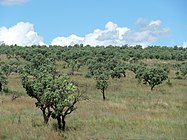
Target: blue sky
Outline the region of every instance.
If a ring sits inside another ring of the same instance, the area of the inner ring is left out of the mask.
[[[187,40],[187,0],[0,0],[0,41],[3,41],[8,44],[12,42],[17,44],[24,45],[41,44],[39,43],[66,45],[79,43],[95,45],[121,45],[125,44],[160,45],[165,45],[170,46],[186,44]]]

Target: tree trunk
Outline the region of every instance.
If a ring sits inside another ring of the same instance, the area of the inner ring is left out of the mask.
[[[46,108],[43,108],[41,109],[43,114],[44,124],[48,124],[48,122],[52,112],[51,112],[49,107],[48,106],[47,111],[46,113]]]
[[[153,90],[154,86],[153,84],[151,87],[151,92]]]
[[[65,123],[65,118],[66,117],[62,116],[62,131],[65,131],[66,121]]]
[[[2,91],[2,83],[0,81],[0,91]]]
[[[74,75],[75,70],[75,66],[72,66],[71,75]]]
[[[61,130],[62,129],[61,118],[62,117],[58,116],[57,117],[58,128]]]
[[[107,99],[105,97],[105,89],[103,88],[102,90],[103,100]]]
[[[43,116],[44,122],[44,124],[47,124],[49,119],[48,118],[45,112],[45,109],[42,109]]]

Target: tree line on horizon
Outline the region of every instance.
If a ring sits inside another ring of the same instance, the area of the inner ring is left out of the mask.
[[[52,46],[50,45],[49,47],[45,46],[34,45],[29,47],[27,46],[24,47],[15,45],[7,45],[4,44],[0,45],[0,54],[8,53],[7,54],[23,55],[24,51],[26,51],[30,48],[33,48],[33,50],[49,48],[47,50],[52,53],[54,53],[58,59],[62,59],[63,53],[70,51],[73,52],[77,51],[77,55],[79,55],[79,53],[84,53],[84,55],[88,55],[91,56],[95,53],[99,52],[103,50],[107,51],[109,53],[117,54],[121,57],[126,61],[133,57],[139,59],[152,59],[169,60],[173,60],[182,61],[187,60],[187,48],[178,47],[176,46],[172,47],[162,46],[149,46],[145,48],[144,49],[141,45],[131,46],[126,45],[122,46],[98,46],[94,47],[89,45],[84,46],[83,44],[70,46],[56,46],[58,45]],[[74,51],[71,50],[73,49]]]

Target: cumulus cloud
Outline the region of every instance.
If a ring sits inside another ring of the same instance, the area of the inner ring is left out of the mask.
[[[87,34],[84,38],[84,43],[82,44],[95,46],[100,45],[106,46],[109,45],[121,45],[125,44],[125,43],[123,39],[123,34],[124,34],[129,31],[129,29],[125,27],[118,27],[118,25],[112,22],[108,22],[105,26],[105,29],[104,30],[96,29],[93,33]]]
[[[15,5],[25,3],[29,0],[0,0],[0,4],[3,5]]]
[[[156,21],[151,21],[148,23],[144,22],[142,25],[142,23],[138,23],[140,24],[138,29],[136,30],[131,30],[126,34],[125,34],[123,39],[127,41],[127,44],[134,45],[139,44],[144,46],[149,45],[160,38],[166,36],[170,31],[170,29],[168,28],[162,27],[161,22],[160,20],[154,20]]]
[[[52,45],[58,45],[65,46],[78,44],[82,44],[84,39],[84,38],[76,36],[77,35],[72,35],[68,37],[58,37],[53,40],[51,44]]]
[[[5,27],[0,27],[0,42],[3,42],[8,45],[13,45],[15,44],[23,46],[40,45],[45,45],[45,43],[43,41],[42,37],[39,36],[34,30],[33,24],[32,24],[28,22],[20,22],[16,24],[16,25],[9,28]]]
[[[185,48],[187,48],[187,42],[183,42],[183,43],[182,47]]]
[[[82,37],[75,35],[74,34],[67,37],[61,36],[63,37],[58,37],[52,40],[51,45],[56,45],[67,46],[71,45],[80,44],[95,46],[106,46],[110,45],[117,46],[121,46],[126,44],[133,45],[138,45],[136,44],[143,45],[141,46],[145,47],[148,45],[152,45],[155,41],[162,37],[167,36],[170,31],[170,29],[162,26],[162,22],[159,20],[150,21],[146,21],[142,19],[139,19],[136,23],[136,27],[135,29],[131,29],[127,27],[122,27],[110,21],[105,25],[104,29],[97,29],[95,30],[91,33],[89,33]],[[39,36],[34,30],[33,24],[26,22],[20,22],[16,24],[16,25],[9,28],[5,27],[0,27],[0,42],[2,42],[9,45],[15,44],[23,46],[40,45],[46,45],[43,41],[42,37]],[[183,46],[187,47],[187,42],[184,42]]]
[[[145,46],[150,45],[161,37],[166,36],[170,31],[170,29],[162,26],[162,22],[160,20],[156,20],[148,22],[142,19],[139,19],[136,24],[137,24],[137,28],[136,30],[128,28],[129,27],[121,27],[111,21],[106,24],[104,29],[103,30],[99,29],[94,30],[94,32],[88,34],[83,37],[79,37],[75,35],[72,35],[68,37],[58,37],[53,40],[51,44],[54,45],[71,45],[80,44],[96,46],[98,45],[101,46],[105,46],[110,45],[119,46],[127,44],[131,45],[135,45],[137,44]]]

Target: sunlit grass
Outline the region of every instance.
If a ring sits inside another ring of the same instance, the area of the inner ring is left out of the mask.
[[[102,101],[101,91],[96,89],[94,79],[86,78],[84,76],[86,72],[86,67],[82,67],[79,73],[83,74],[82,76],[78,75],[70,76],[71,79],[80,85],[81,90],[90,98],[77,104],[78,109],[67,117],[67,126],[65,132],[59,132],[56,128],[56,121],[51,119],[48,126],[43,125],[42,115],[41,110],[35,107],[35,100],[27,96],[24,89],[22,87],[20,81],[19,76],[15,74],[10,75],[8,80],[9,84],[8,86],[11,91],[16,91],[24,95],[13,101],[11,99],[11,95],[0,95],[0,139],[15,140],[47,140],[60,140],[64,139],[73,140],[124,140],[128,139],[139,140],[160,140],[164,139],[169,140],[185,140],[187,136],[187,80],[171,79],[172,85],[168,85],[166,81],[161,85],[155,87],[153,91],[151,91],[149,86],[138,83],[132,72],[127,71],[127,77],[119,79],[110,79],[108,88],[106,92],[107,101]],[[70,69],[62,69],[59,62],[58,67],[61,71],[68,72]],[[172,77],[174,77],[174,72],[170,72]]]

